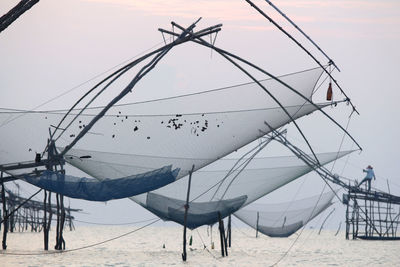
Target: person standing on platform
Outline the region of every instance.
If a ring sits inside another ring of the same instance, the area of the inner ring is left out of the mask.
[[[367,173],[364,179],[360,182],[358,186],[360,186],[365,182],[369,183],[368,184],[368,191],[370,191],[371,187],[371,181],[373,177],[375,181],[376,180],[375,173],[374,175],[373,167],[370,165],[368,165],[366,169],[362,169],[364,170],[362,171]]]

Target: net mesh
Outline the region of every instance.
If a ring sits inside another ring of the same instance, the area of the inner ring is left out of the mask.
[[[332,200],[334,196],[334,192],[331,191],[326,193],[308,198],[285,203],[273,204],[258,204],[254,203],[234,213],[235,216],[253,228],[258,230],[260,232],[271,237],[288,237],[294,233],[326,209],[332,204]]]
[[[107,201],[116,199],[120,199],[136,195],[153,190],[175,181],[178,170],[171,170],[171,166],[167,166],[160,169],[141,174],[115,179],[105,179],[100,181],[96,179],[83,177],[83,178],[64,174],[59,172],[46,170],[40,174],[23,175],[25,181],[36,186],[49,191],[58,193],[68,197],[82,199],[92,201]]]
[[[191,183],[190,196],[189,200],[191,201],[188,216],[188,222],[192,228],[207,224],[214,224],[218,219],[218,212],[224,217],[243,207],[278,188],[309,172],[311,168],[295,156],[253,158],[246,167],[231,168],[237,164],[237,159],[222,159],[204,168],[193,173]],[[165,220],[171,220],[182,224],[189,176],[188,175],[170,184],[149,193],[142,194],[132,197],[131,199]],[[137,169],[144,170],[151,169],[146,165],[154,159],[138,155],[108,154],[104,152],[99,153],[94,151],[74,150],[77,158],[73,161],[81,164],[76,166],[88,172],[95,177],[101,179],[97,174],[114,173],[119,176],[124,174],[120,173],[127,168],[126,172],[130,173]],[[338,152],[317,154],[320,164],[326,164],[351,152],[351,151]],[[115,157],[116,163],[105,162],[101,160]],[[176,158],[163,158],[159,160],[169,160],[173,162]],[[89,171],[82,166],[91,166]],[[132,167],[129,162],[135,162]],[[192,161],[197,159],[186,159]],[[137,164],[141,162],[144,166]]]
[[[66,161],[96,178],[103,179],[114,179],[146,173],[167,166],[172,166],[172,170],[179,169],[177,179],[187,176],[192,167],[197,170],[221,158],[270,132],[270,127],[277,128],[291,121],[291,119],[276,102],[255,83],[247,83],[190,95],[137,103],[127,103],[113,106],[76,145],[66,156]],[[2,146],[0,153],[0,164],[35,159],[34,152],[42,152],[47,143],[49,128],[53,132],[66,111],[20,112],[2,110],[0,115]],[[280,83],[272,79],[268,79],[261,82],[285,108],[292,118],[298,118],[315,111],[315,107]],[[65,132],[62,136],[56,139],[57,146],[60,150],[71,142],[87,125],[102,108],[93,107],[85,110],[76,120],[72,120],[79,110],[75,110],[68,116],[64,124],[57,128],[57,132]],[[288,84],[305,96],[311,98],[314,87],[322,72],[321,68],[317,68],[279,77],[282,81]],[[204,185],[210,186],[207,181],[222,177],[226,171],[211,173],[203,178]],[[253,169],[247,171],[249,176],[262,180],[264,174],[262,170]],[[229,188],[226,192],[226,198],[237,198],[237,194]],[[299,171],[285,166],[287,174]],[[256,195],[262,194],[261,189],[254,187]],[[241,183],[239,178],[232,186]],[[217,191],[217,198],[223,196]],[[172,193],[171,197],[180,198]],[[280,171],[275,176],[280,176]]]
[[[285,124],[291,120],[274,100],[270,97],[255,83],[247,83],[190,95],[137,103],[129,103],[113,106],[77,144],[74,148],[81,149],[117,153],[156,156],[150,160],[146,158],[152,169],[170,165],[181,170],[179,177],[185,176],[194,163],[196,170],[255,140],[270,131],[265,122],[275,128]],[[42,152],[47,143],[50,128],[53,132],[66,111],[55,111],[33,112],[2,110],[0,114],[0,121],[2,144],[0,159],[1,164],[18,161],[33,160],[35,152]],[[275,80],[268,79],[261,82],[281,103],[294,119],[310,113],[316,109],[303,99]],[[65,147],[78,135],[101,109],[100,107],[93,107],[87,110],[67,127],[68,124],[80,110],[75,110],[58,129],[58,133],[67,128],[61,137],[57,139],[56,146]],[[305,96],[310,98],[316,82],[320,76],[322,70],[318,68],[280,77],[281,80],[293,87]],[[181,159],[166,164],[160,157]],[[196,161],[186,160],[191,158],[200,159]]]

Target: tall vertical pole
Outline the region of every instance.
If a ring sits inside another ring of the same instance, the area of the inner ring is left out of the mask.
[[[44,250],[48,250],[48,245],[49,235],[48,237],[49,232],[47,226],[47,192],[45,189],[44,194],[44,202],[43,200],[44,207],[43,222],[43,226],[44,244]]]
[[[47,224],[47,228],[46,229],[48,233],[49,233],[49,232],[51,229],[51,225],[53,213],[52,209],[51,198],[51,191],[49,191],[48,194],[48,203],[47,205],[49,216]],[[46,234],[48,235],[50,234],[48,234]]]
[[[393,202],[389,201],[389,208],[390,210],[389,215],[391,224],[389,226],[392,230],[392,237],[396,236],[395,235],[393,222],[394,222],[392,217],[392,213],[391,209],[392,211],[391,203]],[[386,180],[389,194],[390,194],[390,188],[388,180]],[[388,230],[388,234],[389,236],[389,232]]]
[[[221,216],[221,214],[222,213],[218,212],[219,224],[220,239],[221,249],[221,254],[223,258],[225,255],[225,250],[224,246],[225,242],[224,234],[223,223]]]
[[[381,214],[380,205],[380,201],[377,202],[378,207],[379,223],[380,230],[379,235],[381,238],[382,236],[382,223]]]
[[[232,236],[231,229],[231,215],[229,215],[228,220],[228,244],[230,248],[231,246],[231,234]]]
[[[222,221],[221,219],[222,223],[222,232],[224,244],[225,255],[228,256],[228,249],[227,238],[225,234],[224,223],[223,219]]]
[[[368,237],[369,226],[369,222],[368,219],[369,221],[368,211],[368,207],[366,198],[366,194],[364,192],[364,196],[365,200],[364,203],[365,207],[364,205],[365,211],[365,236]]]
[[[371,198],[369,201],[370,205],[369,204],[370,208],[370,219],[371,223],[370,232],[370,236],[373,236],[374,234],[373,228],[375,228],[374,211],[375,207],[374,209],[374,202]]]
[[[259,212],[257,212],[256,228],[256,238],[258,238],[258,234],[259,220]]]
[[[61,194],[60,197],[61,212],[60,235],[59,234],[60,241],[60,250],[65,250],[65,241],[63,237],[63,233],[65,222],[65,214],[64,199],[64,195]],[[62,177],[63,181],[65,181],[65,172],[61,165],[61,169]]]
[[[3,179],[3,172],[1,172],[1,183],[2,189],[1,194],[3,206],[3,233],[2,246],[3,250],[6,250],[7,246],[6,243],[8,227],[8,222],[7,217],[8,219],[8,213],[6,205],[5,191]]]
[[[356,217],[356,228],[355,237],[358,237],[359,226],[360,216],[360,208],[357,204]],[[355,239],[354,237],[353,239]]]
[[[57,218],[56,225],[56,243],[55,248],[56,250],[60,250],[59,246],[60,246],[59,240],[60,230],[59,232],[60,226],[60,207],[59,194],[56,194],[56,208],[57,210],[56,214]]]
[[[358,229],[358,210],[359,208],[357,204],[356,206],[356,200],[354,199],[353,207],[352,212],[351,220],[352,224],[352,238],[353,240],[356,239],[357,235],[356,226]]]
[[[349,216],[349,209],[351,198],[351,194],[350,196],[351,190],[351,186],[349,181],[349,183],[348,192],[346,204],[346,226],[345,237],[347,241],[349,238],[350,225]]]
[[[350,226],[349,222],[350,224],[349,219],[349,208],[350,196],[346,206],[346,226],[345,237],[347,241],[349,238],[349,232]]]
[[[187,219],[187,215],[189,207],[189,203],[190,191],[192,174],[194,170],[195,165],[193,165],[191,171],[189,171],[189,177],[187,193],[186,203],[184,207],[185,209],[184,218],[184,222],[183,241],[183,247],[182,260],[185,261],[186,261],[187,257],[186,248],[186,237]]]

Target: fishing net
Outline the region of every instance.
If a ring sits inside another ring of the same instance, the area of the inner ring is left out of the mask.
[[[284,156],[280,157],[273,157],[246,159],[242,159],[238,165],[238,159],[222,159],[204,168],[193,173],[191,182],[190,195],[190,205],[187,221],[187,226],[192,229],[203,225],[209,225],[218,221],[219,215],[223,218],[261,197],[309,172],[311,168],[295,156]],[[135,155],[117,154],[109,155],[104,152],[87,151],[83,150],[72,150],[75,155],[73,163],[80,163],[75,165],[99,179],[104,179],[100,176],[107,172],[107,177],[114,175],[121,176],[125,173],[130,173],[138,169],[142,171],[149,170],[148,162],[154,159]],[[151,192],[132,197],[131,199],[165,220],[169,220],[184,224],[184,207],[188,186],[189,175],[186,176],[172,183]],[[316,154],[321,164],[326,164],[351,152],[350,151]],[[115,158],[115,162],[105,162],[104,159]],[[169,158],[171,162],[180,158]],[[129,162],[135,162],[135,165],[129,165]],[[163,161],[168,159],[161,158],[158,160]],[[192,161],[197,159],[190,159]],[[198,159],[200,161],[205,159]]]
[[[41,188],[49,191],[58,193],[68,197],[82,199],[92,201],[107,201],[129,197],[153,190],[175,181],[178,170],[171,171],[171,166],[167,166],[162,168],[152,171],[136,175],[127,176],[122,178],[98,180],[93,178],[77,177],[58,172],[46,170],[40,174],[24,174],[23,177],[24,181]]]
[[[138,103],[126,103],[113,106],[76,145],[66,156],[66,161],[96,178],[103,179],[113,179],[142,174],[168,166],[172,166],[172,170],[178,170],[177,179],[187,176],[193,165],[195,171],[221,158],[270,132],[270,127],[277,128],[291,121],[291,117],[295,119],[315,111],[316,107],[312,105],[280,83],[272,79],[267,79],[260,82],[274,95],[275,101],[255,83],[235,85],[194,94]],[[3,141],[5,153],[0,153],[0,162],[4,163],[35,158],[34,152],[41,152],[46,145],[49,128],[54,131],[66,111],[20,112],[3,110],[0,121],[2,130],[0,134]],[[61,150],[73,140],[87,125],[92,118],[101,111],[102,107],[91,107],[83,112],[76,120],[71,119],[81,111],[77,109],[67,116],[64,124],[56,129],[64,133],[60,136],[55,135],[57,147]],[[285,82],[310,99],[316,83],[321,74],[321,69],[317,68],[279,77]],[[291,116],[289,117],[276,101],[277,99]]]
[[[253,228],[266,235],[273,237],[287,237],[291,235],[321,213],[331,205],[335,193],[331,191],[324,194],[290,202],[275,204],[259,204],[253,203],[246,207],[234,213],[235,216]]]
[[[265,121],[274,129],[291,121],[279,105],[254,83],[249,83],[236,86],[178,98],[166,99],[161,101],[122,105],[111,108],[107,116],[103,117],[91,130],[92,134],[86,135],[68,155],[73,159],[67,158],[68,162],[74,165],[96,177],[120,177],[116,172],[122,172],[126,169],[121,166],[116,170],[97,170],[98,165],[90,166],[90,161],[83,162],[76,158],[79,149],[103,152],[116,152],[116,154],[106,153],[107,160],[103,158],[101,162],[119,162],[123,165],[128,165],[122,157],[123,153],[135,155],[129,159],[130,165],[136,168],[128,171],[137,173],[169,165],[180,169],[178,178],[186,176],[194,164],[195,171],[268,133],[270,130]],[[297,118],[314,111],[315,107],[274,80],[269,79],[262,82],[286,108],[293,118]],[[290,84],[305,95],[310,97],[315,84],[321,72],[320,68],[307,71],[280,78]],[[71,133],[74,137],[80,129],[79,124],[72,127]],[[86,120],[82,119],[81,124],[87,124]]]

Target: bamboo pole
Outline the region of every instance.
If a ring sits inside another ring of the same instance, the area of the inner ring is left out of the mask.
[[[182,260],[185,261],[186,261],[187,257],[186,246],[186,238],[187,220],[187,216],[189,207],[189,203],[190,191],[192,174],[194,170],[195,166],[196,165],[193,165],[191,171],[189,171],[189,176],[188,187],[187,192],[186,203],[184,207],[185,209],[184,218],[184,222],[183,241],[183,247]]]
[[[231,227],[231,215],[229,215],[228,220],[228,244],[230,248],[231,246],[231,238],[232,234]]]
[[[218,212],[219,224],[220,241],[221,247],[221,254],[223,258],[225,256],[224,241],[224,236],[223,221],[222,221],[220,212]]]
[[[44,243],[44,250],[48,250],[48,238],[49,240],[48,234],[47,219],[47,192],[45,189],[44,194],[44,199],[43,203],[44,207],[43,222],[42,221],[43,225]]]
[[[259,212],[257,212],[256,228],[256,238],[258,238],[258,234],[259,220]]]
[[[1,194],[3,206],[3,230],[2,249],[5,250],[6,250],[7,246],[6,243],[8,227],[8,222],[7,217],[8,219],[8,214],[6,204],[5,191],[3,179],[3,172],[1,172],[1,178],[2,182],[1,183],[2,189]]]

